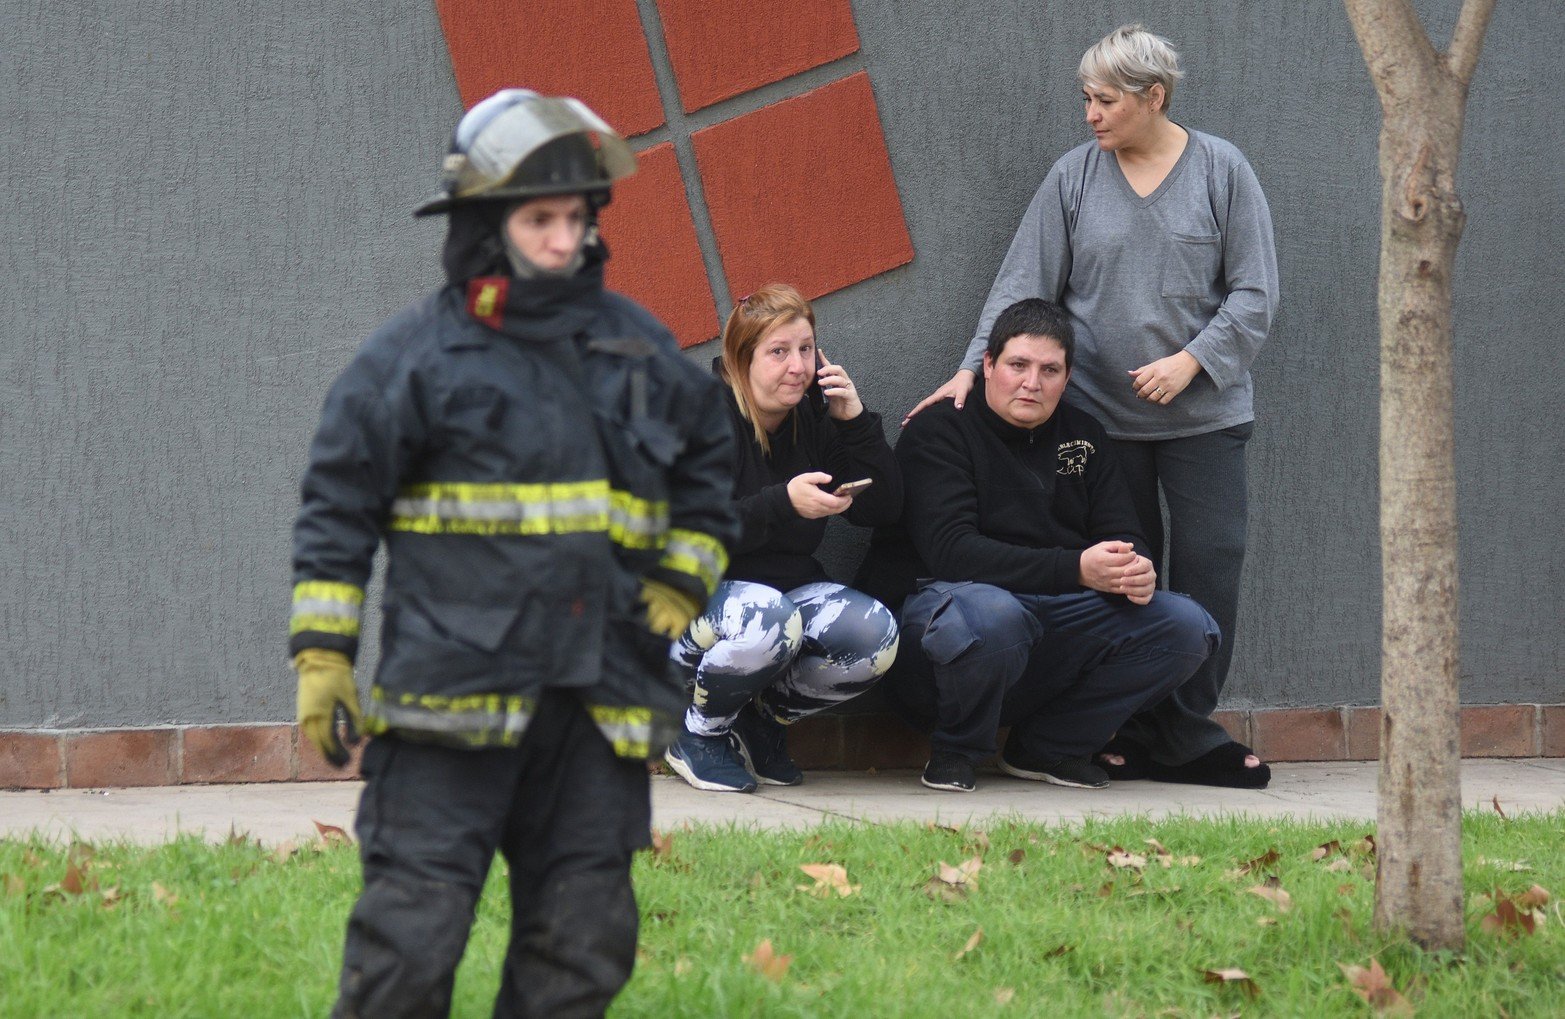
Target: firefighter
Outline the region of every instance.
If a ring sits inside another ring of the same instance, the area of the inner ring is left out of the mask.
[[[459,121],[439,194],[416,214],[447,214],[443,286],[375,331],[330,389],[310,452],[295,531],[290,649],[298,678],[298,721],[307,740],[340,767],[361,730],[371,735],[360,765],[366,782],[357,818],[364,888],[349,918],[336,1016],[444,1016],[481,890],[497,850],[508,864],[513,918],[495,1015],[598,1016],[631,975],[638,919],[629,873],[632,852],[650,841],[648,765],[678,733],[688,696],[668,662],[669,647],[715,590],[738,526],[731,512],[732,442],[716,384],[682,356],[669,332],[642,307],[602,287],[606,252],[595,221],[615,182],[636,168],[630,147],[581,101],[507,88],[477,105]],[[379,662],[362,715],[352,669],[373,555],[383,542],[387,553]]]

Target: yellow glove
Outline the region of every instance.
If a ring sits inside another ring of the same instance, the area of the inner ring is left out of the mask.
[[[680,637],[700,612],[702,607],[696,600],[678,589],[664,583],[644,578],[641,583],[640,599],[646,608],[646,624],[650,630],[672,641]]]
[[[298,675],[297,711],[298,723],[304,735],[334,767],[347,765],[349,755],[337,727],[343,725],[347,746],[357,745],[360,738],[362,718],[351,662],[342,652],[318,648],[305,648],[294,656],[293,665]]]

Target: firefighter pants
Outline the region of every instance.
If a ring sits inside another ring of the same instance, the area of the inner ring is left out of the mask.
[[[356,820],[365,886],[349,918],[336,1017],[444,1017],[449,1011],[455,971],[463,954],[486,875],[497,850],[509,864],[512,922],[495,1016],[599,1016],[631,975],[639,920],[630,879],[631,852],[649,843],[650,805],[646,762],[617,758],[573,693],[547,691],[519,748],[461,750],[382,736],[369,743],[362,762],[366,784]]]

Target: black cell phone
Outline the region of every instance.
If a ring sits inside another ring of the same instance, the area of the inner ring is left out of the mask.
[[[824,366],[818,347],[814,351],[815,370],[806,388],[806,399],[817,412],[824,412],[827,406],[827,398],[823,391],[819,381],[818,374],[819,369]]]
[[[837,487],[832,494],[839,496],[848,496],[855,495],[865,490],[873,484],[873,478],[866,478],[848,482]]]

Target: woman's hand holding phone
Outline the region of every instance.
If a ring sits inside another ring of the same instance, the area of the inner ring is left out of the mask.
[[[817,379],[822,391],[827,398],[827,412],[833,419],[845,421],[858,417],[864,408],[853,381],[842,366],[832,363],[818,346],[816,350],[817,370]]]
[[[816,519],[842,513],[852,505],[852,496],[840,496],[819,486],[830,484],[833,476],[824,472],[815,471],[803,473],[792,478],[786,485],[791,504],[800,517],[807,519]]]

